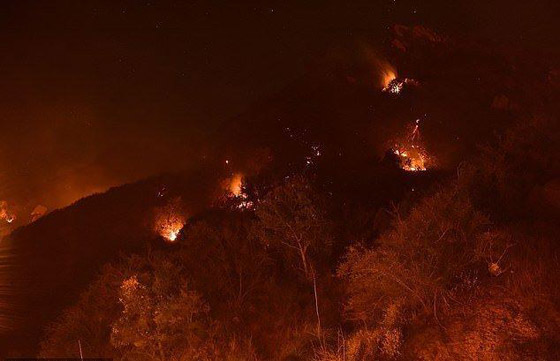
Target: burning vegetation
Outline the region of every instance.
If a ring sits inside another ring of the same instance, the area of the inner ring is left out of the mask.
[[[383,90],[388,89],[391,85],[397,78],[397,74],[396,70],[393,66],[388,63],[387,62],[381,70],[382,82],[382,88]]]
[[[394,154],[399,157],[399,161],[400,167],[404,170],[413,172],[418,171],[424,171],[427,169],[426,166],[427,157],[424,151],[418,147],[413,145],[409,147],[401,144],[396,144],[395,147]]]
[[[420,121],[418,118],[412,127],[408,137],[406,137],[403,141],[395,143],[392,149],[393,154],[397,157],[400,168],[406,171],[414,172],[427,170],[430,160],[428,155],[422,144],[420,136]]]
[[[227,190],[231,196],[236,197],[238,197],[242,195],[243,187],[243,174],[241,173],[235,173],[232,177],[226,180],[226,186]]]
[[[452,360],[491,359],[511,361],[553,359],[560,341],[558,329],[558,253],[555,212],[532,203],[533,175],[540,174],[544,183],[555,180],[558,169],[546,169],[554,155],[552,138],[553,131],[526,128],[460,170],[458,177],[406,209],[379,207],[366,202],[341,212],[335,209],[343,202],[352,202],[349,197],[333,198],[327,182],[320,183],[303,175],[283,177],[264,194],[259,206],[245,212],[227,208],[214,209],[193,219],[185,240],[189,247],[166,248],[132,256],[105,268],[101,278],[85,291],[84,296],[49,329],[42,344],[41,356],[65,355],[66,350],[74,350],[76,339],[88,339],[84,353],[126,359],[135,359],[133,355],[146,354],[150,360],[285,360],[295,354],[304,361],[346,361],[435,359]],[[161,231],[183,213],[177,198],[158,211]],[[519,214],[519,204],[529,216],[539,208],[538,234],[524,224],[528,217]],[[381,214],[394,214],[377,236],[372,234]],[[239,195],[239,175],[225,183],[233,198]],[[495,192],[494,204],[489,204],[479,195]],[[407,141],[418,145],[417,127]],[[518,148],[531,146],[532,154],[519,153]],[[499,221],[502,214],[510,214],[508,222]],[[521,167],[529,161],[535,168]],[[513,177],[521,182],[508,182]]]
[[[419,82],[415,79],[404,77],[399,77],[396,68],[388,62],[377,60],[381,77],[381,88],[383,92],[385,92],[397,95],[406,87],[414,87],[419,86]]]
[[[358,130],[345,143],[339,133],[332,138],[318,136],[327,121],[314,128],[281,125],[291,142],[275,144],[274,156],[293,152],[264,170],[241,173],[226,160],[227,175],[224,180],[223,157],[209,185],[211,200],[198,212],[182,203],[198,191],[182,183],[161,188],[141,216],[153,210],[153,230],[174,247],[161,246],[163,242],[152,242],[149,249],[105,265],[101,274],[46,332],[41,345],[41,357],[76,356],[75,340],[84,340],[84,355],[112,357],[116,360],[200,361],[239,360],[365,361],[370,360],[555,360],[560,348],[559,248],[556,240],[558,203],[546,203],[534,195],[558,188],[558,125],[524,124],[462,166],[457,173],[426,172],[424,176],[412,176],[405,172],[422,172],[434,167],[436,156],[428,153],[420,132],[422,119],[406,115],[402,119],[417,119],[392,140],[384,133],[377,144],[385,149],[387,162],[371,163],[371,143],[358,141]],[[416,80],[398,77],[395,68],[389,65],[382,71],[382,92],[398,95],[408,86],[419,86]],[[376,98],[392,107],[406,106],[409,97],[385,95],[376,87]],[[417,30],[419,36],[432,34]],[[363,98],[371,97],[371,87]],[[188,220],[188,232],[182,231]]]
[[[229,204],[233,204],[233,207],[243,210],[246,209],[251,209],[254,205],[253,201],[249,200],[249,196],[244,188],[244,175],[238,172],[233,174],[230,178],[225,179],[222,183],[222,187],[225,191],[225,198]]]
[[[413,79],[409,78],[393,78],[382,90],[389,93],[399,95],[405,86],[418,86],[419,82]]]
[[[2,220],[8,223],[12,223],[16,218],[16,215],[12,212],[8,206],[8,202],[6,201],[0,201],[0,220]]]
[[[154,228],[155,232],[169,242],[175,242],[180,232],[186,223],[186,218],[184,214],[183,205],[181,198],[176,198],[161,207],[160,207],[155,210],[155,220]]]

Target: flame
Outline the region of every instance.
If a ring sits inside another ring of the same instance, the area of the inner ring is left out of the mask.
[[[226,193],[225,197],[229,200],[234,202],[236,208],[241,209],[251,209],[254,204],[249,198],[248,194],[244,192],[243,185],[244,175],[241,173],[234,173],[231,177],[224,180],[222,186]]]
[[[388,92],[394,94],[400,94],[405,85],[409,85],[418,86],[419,82],[413,79],[409,78],[396,78],[396,77],[390,81],[389,82],[382,90],[385,92]]]
[[[403,87],[404,83],[399,81],[396,79],[395,79],[389,83],[383,90],[383,91],[388,92],[395,94],[399,94],[401,91]]]
[[[186,223],[186,219],[182,211],[182,204],[180,198],[177,198],[166,205],[157,209],[156,208],[155,227],[155,231],[166,240],[170,242],[176,241],[180,232]]]
[[[168,227],[167,226],[162,234],[162,238],[163,237],[169,241],[172,242],[176,241],[180,231],[184,225],[183,223],[177,222],[178,223],[174,223]]]
[[[182,216],[178,215],[172,215],[168,218],[163,220],[159,226],[159,234],[165,239],[170,242],[175,242],[181,230],[185,224],[185,220]]]
[[[242,194],[243,174],[241,173],[236,173],[229,179],[228,186],[228,190],[232,195],[237,197],[241,195]]]
[[[381,73],[382,79],[382,87],[384,90],[389,87],[390,84],[397,78],[397,74],[395,69],[390,64],[386,64],[384,68]]]
[[[395,144],[393,149],[393,153],[398,156],[401,169],[412,172],[421,171],[426,171],[430,159],[420,141],[420,119],[417,119],[414,124],[408,138],[403,142]]]
[[[0,201],[0,220],[4,220],[8,223],[12,223],[16,218],[15,214],[11,213],[8,207],[8,203],[5,201]]]
[[[425,171],[428,158],[423,150],[415,147],[409,148],[397,145],[396,144],[394,152],[399,157],[400,161],[400,165],[403,170],[410,171]]]

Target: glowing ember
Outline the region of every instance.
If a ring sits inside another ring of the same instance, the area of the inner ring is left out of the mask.
[[[236,173],[230,178],[226,179],[223,183],[223,188],[227,191],[226,198],[235,202],[236,208],[241,209],[249,209],[253,207],[253,202],[249,200],[248,194],[244,192],[243,187],[243,173]]]
[[[383,89],[383,91],[388,92],[395,94],[399,94],[403,87],[404,83],[399,81],[395,79],[396,80],[391,81],[388,86]]]
[[[411,85],[418,86],[419,84],[416,80],[408,78],[401,79],[395,78],[394,77],[383,89],[384,92],[388,92],[394,94],[400,94],[405,85]]]
[[[306,166],[311,166],[315,165],[316,161],[322,154],[320,145],[316,144],[315,144],[311,146],[311,151],[309,155],[305,157],[305,162]]]
[[[157,209],[156,208],[155,227],[155,231],[166,240],[170,242],[175,242],[180,232],[186,223],[185,215],[183,217],[181,198],[177,198],[166,205]]]
[[[409,137],[405,142],[395,144],[393,148],[393,153],[398,156],[401,169],[408,171],[426,171],[429,158],[425,150],[422,146],[420,140],[420,132],[419,128],[420,124],[420,120],[418,118],[415,122]]]
[[[8,223],[11,223],[16,219],[15,214],[11,213],[8,207],[8,203],[5,201],[0,201],[0,220],[4,220]]]
[[[182,223],[176,223],[166,228],[162,235],[165,238],[169,241],[174,242],[177,238],[181,229],[182,229],[183,225]]]
[[[416,148],[407,148],[402,146],[396,145],[394,152],[399,157],[400,161],[400,165],[403,170],[410,171],[426,171],[426,166],[427,157],[422,149]]]

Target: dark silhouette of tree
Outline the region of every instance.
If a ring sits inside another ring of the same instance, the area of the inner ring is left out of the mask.
[[[326,216],[323,201],[320,197],[312,188],[311,184],[303,177],[296,177],[268,193],[256,209],[256,214],[258,221],[255,229],[261,242],[266,246],[281,250],[287,260],[308,279],[312,279],[314,270],[316,269],[320,259],[329,253],[332,242],[331,226]]]
[[[261,245],[249,235],[251,222],[250,215],[240,212],[214,211],[209,213],[205,219],[193,221],[185,233],[185,240],[178,256],[191,274],[196,275],[194,280],[197,285],[197,289],[201,290],[211,299],[227,300],[224,305],[229,310],[240,310],[248,298],[253,297],[255,292],[270,275],[267,268],[270,262],[269,258]]]
[[[317,285],[317,272],[322,260],[331,253],[332,241],[332,227],[325,213],[324,200],[313,190],[309,181],[302,177],[296,177],[269,192],[256,209],[256,215],[259,221],[255,223],[255,229],[257,236],[266,247],[271,247],[279,250],[287,261],[304,276],[307,281],[311,282],[313,289],[313,295],[317,320],[317,335],[321,334],[321,321]]]
[[[119,300],[123,308],[119,318],[112,324],[111,343],[115,348],[121,352],[123,359],[136,360],[140,359],[165,361],[199,357],[205,353],[204,342],[209,324],[208,312],[209,308],[200,294],[190,288],[189,281],[181,272],[181,268],[176,264],[167,260],[160,260],[150,269],[132,276],[124,280],[120,287]]]
[[[126,268],[107,265],[97,280],[93,282],[81,296],[79,302],[65,310],[62,316],[47,328],[45,337],[41,343],[40,357],[80,357],[78,341],[80,341],[84,357],[113,357],[117,355],[116,350],[109,344],[110,326],[113,321],[119,315],[120,309],[118,302],[118,290],[123,278],[127,276]]]

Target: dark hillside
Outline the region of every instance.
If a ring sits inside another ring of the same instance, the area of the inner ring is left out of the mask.
[[[22,340],[25,345],[35,344],[45,324],[53,319],[63,307],[75,301],[77,296],[99,271],[99,266],[116,259],[120,255],[138,252],[149,247],[160,248],[165,242],[153,231],[154,209],[170,199],[181,196],[187,212],[194,214],[210,204],[220,180],[219,171],[208,168],[181,175],[155,177],[146,180],[113,188],[106,193],[89,196],[67,207],[53,212],[35,222],[14,231],[3,243],[11,265],[9,276],[11,293],[9,301],[14,316],[25,321],[2,336],[3,341],[0,345],[13,345]]]
[[[510,201],[508,192],[529,193],[540,167],[521,178],[526,163],[543,164],[542,169],[557,169],[557,164],[547,155],[554,146],[553,136],[537,125],[524,147],[536,148],[534,157],[527,161],[508,143],[507,153],[500,148],[481,164],[480,145],[496,144],[497,135],[529,114],[554,114],[556,94],[544,64],[528,69],[522,57],[505,61],[502,53],[473,42],[452,40],[421,27],[395,27],[386,60],[360,41],[341,47],[334,46],[308,73],[276,95],[263,99],[245,112],[225,122],[200,163],[205,165],[182,174],[161,176],[126,185],[81,200],[15,231],[3,242],[11,263],[8,274],[11,299],[6,302],[22,321],[5,335],[0,346],[35,350],[45,327],[55,320],[67,325],[59,316],[70,305],[82,305],[83,299],[98,297],[111,304],[111,315],[118,313],[119,282],[136,281],[119,278],[137,266],[156,295],[161,290],[156,279],[160,262],[165,265],[168,257],[180,265],[181,280],[188,279],[207,301],[210,310],[199,317],[214,317],[225,329],[211,331],[251,339],[242,324],[255,331],[263,355],[275,354],[275,339],[295,342],[315,324],[314,308],[309,294],[311,281],[323,284],[317,294],[325,299],[324,326],[333,330],[341,324],[351,333],[357,325],[342,320],[343,284],[334,276],[350,245],[371,248],[354,254],[356,264],[348,264],[348,274],[360,274],[376,256],[380,240],[386,243],[387,252],[400,251],[397,232],[410,232],[418,242],[415,257],[423,258],[424,240],[441,237],[423,216],[445,224],[448,209],[422,205],[427,197],[437,203],[440,188],[451,189],[464,170],[463,163],[474,164],[468,186],[474,189],[466,199],[444,199],[470,228],[471,216],[490,212]],[[285,218],[275,219],[279,214],[296,223],[306,220],[314,224],[312,231],[301,225],[310,240],[309,257],[300,249],[302,260],[268,243],[271,239],[282,245],[294,232],[283,229]],[[110,288],[109,296],[96,294],[99,283],[91,284],[103,265],[109,263],[123,271],[107,285],[103,279],[95,281]],[[405,163],[402,146],[423,156],[422,168]],[[168,236],[180,246],[171,248],[156,230],[169,225],[176,226]],[[506,187],[510,164],[523,184]],[[456,278],[434,286],[435,292],[445,292],[455,284]],[[244,295],[244,279],[262,294]],[[58,332],[66,334],[63,327],[48,334],[57,350]],[[308,355],[312,347],[310,342],[292,346]],[[389,283],[388,289],[404,299],[410,296]],[[434,245],[435,256],[447,273],[444,257]],[[554,177],[547,175],[540,191],[544,195]],[[535,78],[532,92],[521,87],[528,78]],[[415,235],[416,221],[422,225],[427,236]],[[135,260],[119,261],[132,254],[140,254],[140,267]],[[172,286],[168,290],[182,301],[184,294]],[[417,304],[402,308],[407,312],[418,312]],[[502,160],[499,170],[492,169],[494,158]],[[106,332],[100,339],[111,351]],[[274,319],[275,312],[285,312],[285,319]],[[165,225],[153,226],[163,213]],[[374,299],[380,291],[375,289],[365,295]],[[229,185],[238,177],[237,194]],[[363,297],[347,290],[346,298]],[[391,75],[388,84],[381,84],[386,74]],[[371,316],[367,321],[373,325],[379,320]],[[172,275],[165,275],[165,282],[173,282]],[[546,143],[538,143],[538,137],[546,138]],[[483,262],[476,259],[477,272]],[[235,305],[234,317],[227,313]],[[414,217],[406,223],[410,211]]]

